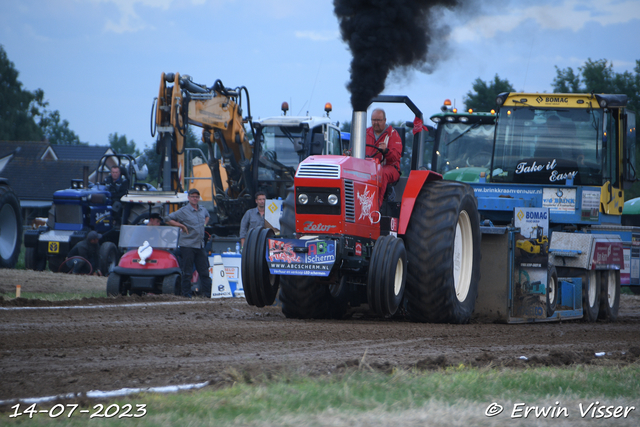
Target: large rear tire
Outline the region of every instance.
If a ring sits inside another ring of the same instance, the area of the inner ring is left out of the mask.
[[[374,247],[370,262],[368,277],[367,292],[370,309],[380,316],[391,316],[395,314],[402,301],[406,280],[407,254],[402,239],[390,235],[378,237]]]
[[[600,272],[601,283],[600,304],[598,318],[607,321],[617,321],[620,299],[620,270],[608,270]]]
[[[181,295],[181,276],[178,274],[171,274],[163,278],[162,289],[162,294],[171,295]]]
[[[455,323],[468,323],[475,308],[480,276],[480,233],[477,203],[472,187],[464,183],[449,181],[430,181],[425,184],[417,197],[405,237],[405,243],[408,260],[408,273],[406,287],[407,310],[412,320],[422,322]]]
[[[600,280],[598,280],[597,273],[595,270],[588,270],[583,276],[582,302],[583,306],[583,321],[588,322],[595,322],[598,318],[600,303],[601,287]]]
[[[245,243],[245,247],[241,261],[241,265],[244,291],[248,303],[257,307],[263,307],[274,303],[277,293],[279,285],[279,276],[270,273],[266,258],[266,253],[267,239],[274,236],[273,230],[264,228],[254,228],[249,231]]]
[[[10,187],[6,185],[0,185],[0,268],[14,268],[20,253],[22,241],[22,220],[19,200],[16,195]]]
[[[42,256],[38,253],[37,248],[30,247],[25,249],[25,268],[30,270],[39,271],[43,271],[46,267],[46,260],[47,262],[46,256]]]
[[[120,254],[116,245],[112,242],[105,242],[100,246],[99,253],[99,264],[98,268],[103,276],[109,276],[110,274],[117,265],[120,257]]]

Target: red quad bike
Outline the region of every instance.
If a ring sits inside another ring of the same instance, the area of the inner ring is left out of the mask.
[[[123,225],[120,231],[119,246],[124,250],[128,250],[120,259],[119,263],[108,277],[107,286],[107,296],[148,293],[181,295],[181,271],[176,257],[171,251],[177,250],[180,231],[178,227],[135,225],[137,226]]]
[[[342,318],[350,308],[361,306],[379,316],[386,317],[405,312],[411,320],[422,322],[468,323],[475,306],[480,275],[480,222],[474,190],[466,183],[442,180],[441,175],[428,170],[423,164],[424,154],[422,113],[406,96],[379,96],[371,102],[405,103],[416,116],[411,154],[411,171],[391,188],[381,188],[379,180],[381,165],[376,160],[365,157],[367,115],[365,111],[354,111],[352,123],[351,142],[352,156],[318,155],[309,157],[300,164],[283,208],[280,236],[275,236],[271,229],[253,229],[248,234],[242,254],[242,275],[247,303],[259,307],[273,304],[278,290],[283,313],[289,318]],[[381,190],[387,195],[382,205],[378,207],[378,195]]]

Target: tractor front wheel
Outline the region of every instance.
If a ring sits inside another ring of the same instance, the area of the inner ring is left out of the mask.
[[[241,266],[245,296],[248,303],[257,307],[263,307],[274,303],[277,293],[279,285],[279,276],[270,274],[266,258],[266,253],[267,239],[274,236],[273,230],[264,228],[255,228],[250,230],[246,238],[241,262]]]
[[[99,249],[99,269],[103,276],[109,276],[111,272],[117,266],[120,254],[118,249],[116,245],[112,242],[103,242]]]
[[[453,323],[468,323],[475,308],[480,276],[480,233],[477,203],[472,187],[464,183],[449,181],[430,181],[425,184],[417,197],[405,236],[405,243],[408,260],[408,275],[406,285],[407,312],[412,320],[422,322]]]
[[[395,314],[403,299],[406,280],[407,256],[404,244],[401,239],[391,235],[378,237],[374,247],[370,262],[368,275],[367,294],[370,308],[379,316],[391,316]]]

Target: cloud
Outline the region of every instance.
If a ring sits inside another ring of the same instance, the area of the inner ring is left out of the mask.
[[[116,7],[119,13],[119,20],[116,22],[108,18],[105,25],[105,30],[120,34],[128,32],[136,32],[153,26],[146,23],[144,19],[139,16],[136,12],[136,7],[141,6],[164,10],[168,10],[174,3],[179,5],[181,2],[177,0],[90,0],[90,2],[111,4]],[[190,0],[190,4],[201,5],[207,2],[207,0]],[[223,3],[227,0],[214,0],[213,3]]]
[[[295,31],[295,37],[303,39],[309,39],[313,41],[330,41],[339,40],[341,34],[337,31],[332,30],[330,31]]]
[[[525,8],[511,8],[505,14],[480,16],[470,21],[465,25],[456,29],[452,34],[452,38],[458,43],[476,40],[480,38],[489,39],[495,37],[498,31],[510,32],[518,27],[527,20],[532,20],[538,24],[541,29],[552,30],[562,30],[567,29],[577,32],[583,28],[589,23],[595,22],[605,26],[625,23],[635,19],[640,19],[640,3],[636,0],[567,0],[562,3],[551,5],[547,4],[533,6]]]

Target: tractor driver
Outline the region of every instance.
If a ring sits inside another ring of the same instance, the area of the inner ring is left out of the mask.
[[[379,193],[379,206],[381,206],[386,192],[387,185],[396,183],[400,177],[400,161],[402,154],[402,142],[400,136],[396,130],[391,126],[386,126],[386,115],[383,109],[377,108],[372,111],[371,118],[372,126],[367,129],[366,138],[366,156],[379,159],[382,166],[381,175],[381,190]]]
[[[120,218],[123,214],[123,206],[119,199],[128,192],[129,183],[128,179],[122,174],[121,168],[117,165],[112,165],[110,171],[110,175],[106,178],[104,183],[107,187],[107,190],[111,193],[112,199],[112,203],[113,215],[116,220],[120,220]],[[128,209],[126,213],[128,217]],[[122,223],[126,223],[126,219]]]

